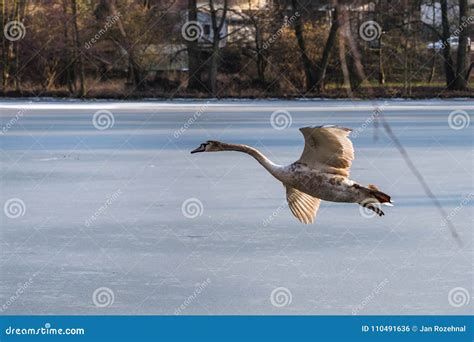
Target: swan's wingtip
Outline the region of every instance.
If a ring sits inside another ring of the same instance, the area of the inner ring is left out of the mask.
[[[352,129],[345,127],[337,125],[329,124],[325,124],[327,125],[317,125],[302,127],[298,129],[301,131],[305,129],[312,129],[329,128],[333,128],[340,129],[351,133]]]

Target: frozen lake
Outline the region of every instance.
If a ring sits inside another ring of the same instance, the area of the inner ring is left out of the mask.
[[[373,113],[376,103],[369,101],[207,101],[145,102],[36,102],[5,100],[1,102],[0,156],[1,160],[0,307],[2,314],[363,314],[471,314],[473,303],[473,124],[460,130],[448,117],[454,111],[461,119],[474,114],[474,100],[429,101],[377,101],[388,121],[454,223],[465,245],[460,249],[443,223],[443,219],[382,129],[374,142]],[[386,217],[362,217],[357,205],[323,202],[314,225],[300,225],[285,205],[285,189],[249,156],[233,152],[190,154],[202,141],[211,140],[248,144],[258,148],[276,163],[287,164],[299,159],[304,143],[298,127],[335,123],[355,130],[353,140],[356,152],[351,178],[363,184],[373,183],[393,197],[396,207],[385,209]],[[282,127],[269,118],[276,111],[292,121]],[[112,121],[94,121],[94,112]],[[183,202],[192,204],[183,211]]]

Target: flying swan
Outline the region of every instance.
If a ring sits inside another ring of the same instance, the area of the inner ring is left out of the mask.
[[[235,151],[246,153],[255,158],[263,167],[286,187],[286,197],[290,210],[299,221],[305,224],[313,223],[321,200],[336,202],[356,203],[373,211],[380,216],[384,215],[379,204],[392,205],[390,196],[378,190],[376,186],[372,185],[365,187],[349,179],[349,172],[354,156],[354,151],[352,143],[348,137],[351,129],[330,125],[299,128],[305,139],[304,150],[299,160],[287,166],[277,165],[271,161],[255,148],[241,144],[232,144],[215,141],[206,141],[190,153],[204,152]]]

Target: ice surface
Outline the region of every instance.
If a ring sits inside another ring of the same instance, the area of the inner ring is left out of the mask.
[[[454,109],[473,114],[474,104],[472,100],[430,101],[262,101],[90,102],[56,101],[36,102],[6,100],[0,103],[1,116],[0,149],[1,166],[0,201],[2,208],[9,199],[17,198],[24,202],[24,216],[9,218],[1,211],[0,252],[0,310],[5,314],[415,314],[467,314],[472,312],[473,278],[472,194],[473,190],[473,125],[457,131],[449,127],[448,116]],[[233,152],[188,154],[207,139],[249,144],[258,148],[275,162],[283,164],[294,162],[302,152],[303,140],[298,127],[323,124],[335,124],[355,129],[357,133],[353,140],[356,152],[351,178],[364,184],[373,183],[392,196],[397,206],[385,209],[385,217],[364,218],[355,204],[322,203],[315,225],[301,225],[285,206],[284,188],[249,156]],[[380,128],[376,142],[371,118],[375,103],[379,106],[459,231],[465,246],[460,249],[442,223],[442,218],[406,165],[399,153]],[[291,127],[281,130],[274,129],[269,119],[275,110],[287,110],[291,116]],[[114,126],[104,130],[95,129],[92,116],[99,110],[108,110],[113,114]],[[202,215],[190,219],[182,214],[182,203],[196,197],[203,205]],[[468,292],[464,305],[450,305],[449,292],[459,286]],[[103,307],[93,299],[94,290],[107,287],[113,292],[113,301],[108,297]],[[272,290],[284,286],[283,307],[271,300]]]

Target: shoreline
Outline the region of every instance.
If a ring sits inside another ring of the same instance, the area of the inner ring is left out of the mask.
[[[56,91],[0,91],[0,98],[47,98],[62,99],[91,100],[145,100],[149,99],[165,101],[181,99],[190,100],[265,100],[335,100],[339,99],[343,100],[348,99],[354,100],[395,99],[405,99],[409,100],[420,99],[450,99],[463,98],[470,99],[474,98],[474,91],[448,91],[441,87],[435,87],[427,89],[424,87],[412,88],[412,93],[408,95],[404,94],[403,89],[393,87],[389,88],[372,88],[372,95],[369,95],[362,89],[353,93],[353,97],[348,96],[344,90],[330,90],[320,93],[311,93],[306,96],[299,94],[281,94],[273,93],[266,95],[261,95],[250,92],[246,92],[238,95],[227,94],[217,97],[213,97],[205,93],[170,93],[151,91],[144,91],[127,93],[123,92],[118,93],[109,91],[91,91],[88,95],[81,97],[69,94],[67,91],[60,90]]]

